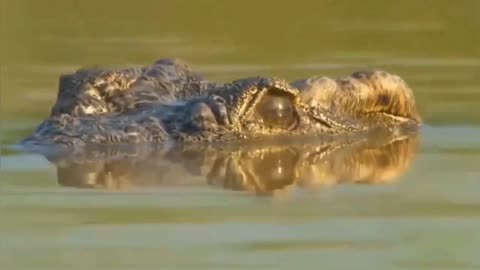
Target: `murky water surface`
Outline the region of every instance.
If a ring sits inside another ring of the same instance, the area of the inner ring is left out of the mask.
[[[30,133],[47,115],[56,96],[58,76],[81,67],[98,64],[108,66],[144,65],[165,57],[181,57],[212,80],[225,81],[256,75],[274,75],[291,80],[316,75],[342,76],[367,67],[381,68],[404,77],[415,91],[420,111],[426,123],[420,135],[386,140],[363,141],[347,145],[334,142],[233,146],[225,149],[197,148],[167,151],[115,149],[78,154],[63,158],[21,154],[4,148],[1,158],[0,263],[3,269],[405,269],[479,269],[480,227],[480,126],[480,94],[478,82],[480,75],[480,2],[476,1],[302,1],[155,1],[63,1],[1,0],[1,144],[10,145]]]

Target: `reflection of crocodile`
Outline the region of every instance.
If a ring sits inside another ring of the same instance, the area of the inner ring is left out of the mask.
[[[199,146],[180,147],[161,152],[148,148],[138,148],[110,151],[104,150],[54,158],[49,159],[56,165],[59,184],[66,186],[115,190],[148,187],[165,187],[172,185],[198,184],[198,179],[190,176],[205,177],[209,185],[235,190],[244,190],[260,194],[270,194],[292,186],[310,188],[339,183],[353,183],[376,184],[393,182],[400,175],[406,171],[417,151],[418,135],[411,135],[397,138],[383,136],[350,142],[340,143],[336,140],[318,142],[312,141],[300,144],[292,142],[271,144],[231,145],[227,147]]]
[[[60,145],[65,146],[83,146],[87,144],[162,143],[169,141],[197,142],[202,140],[207,142],[280,135],[305,134],[312,135],[337,134],[356,134],[378,129],[399,131],[418,127],[421,121],[417,112],[413,92],[400,77],[381,71],[357,72],[347,77],[335,80],[324,77],[316,77],[291,83],[275,78],[248,78],[224,84],[209,83],[180,61],[163,59],[148,67],[115,71],[95,68],[78,70],[75,74],[61,76],[58,96],[50,116],[37,128],[33,134],[22,142],[24,146]]]

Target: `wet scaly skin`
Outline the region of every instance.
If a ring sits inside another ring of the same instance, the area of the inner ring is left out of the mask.
[[[96,68],[82,69],[73,74],[60,76],[58,97],[49,117],[28,137],[21,142],[25,149],[48,148],[57,147],[65,149],[75,149],[93,145],[164,143],[170,142],[183,144],[221,142],[279,136],[349,136],[353,134],[366,134],[379,129],[394,133],[417,129],[422,123],[417,111],[413,92],[401,78],[383,71],[362,71],[343,78],[333,79],[318,76],[290,83],[280,78],[247,78],[223,84],[209,82],[182,61],[173,59],[161,59],[150,66],[120,70],[112,70]]]

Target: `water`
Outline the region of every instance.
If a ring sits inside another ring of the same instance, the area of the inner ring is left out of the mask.
[[[78,157],[76,171],[67,160],[56,164],[39,155],[25,155],[3,148],[1,159],[0,262],[2,269],[259,269],[318,269],[479,269],[480,263],[477,254],[480,242],[478,189],[480,185],[479,100],[478,79],[480,75],[480,22],[477,15],[480,5],[478,1],[360,1],[290,2],[268,1],[133,1],[63,1],[1,0],[1,76],[0,137],[2,145],[12,144],[28,134],[48,113],[55,98],[59,75],[89,65],[123,66],[149,64],[159,58],[175,56],[186,60],[212,80],[225,81],[253,75],[274,75],[292,80],[315,75],[341,76],[366,67],[377,67],[401,75],[414,88],[420,112],[426,123],[419,140],[386,150],[375,148],[360,155],[357,149],[340,147],[341,152],[326,157],[315,172],[300,169],[306,179],[301,185],[292,184],[294,160],[314,149],[261,148],[212,153],[210,159],[234,161],[236,171],[252,177],[243,179],[236,174],[204,175],[212,170],[211,160],[174,155],[160,165],[155,162],[162,159],[133,157],[109,163],[86,164],[87,158]],[[355,164],[374,175],[383,175],[388,181],[353,182],[361,175],[352,173],[348,164]],[[258,153],[264,153],[268,162],[260,168],[254,166],[260,163]],[[104,168],[118,172],[105,178]],[[277,187],[274,192],[265,192],[270,187]],[[232,157],[242,151],[241,159]]]

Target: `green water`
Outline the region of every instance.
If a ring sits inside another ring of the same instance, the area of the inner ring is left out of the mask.
[[[382,68],[403,77],[415,91],[419,109],[426,123],[422,133],[421,143],[411,163],[388,184],[336,184],[313,188],[290,186],[278,196],[256,196],[251,192],[237,192],[210,184],[206,178],[173,173],[168,180],[138,189],[117,190],[87,189],[62,185],[54,165],[41,156],[2,151],[0,177],[0,265],[2,269],[379,269],[479,269],[480,218],[480,139],[480,89],[478,83],[480,76],[480,1],[212,1],[146,1],[0,0],[1,22],[0,139],[3,146],[14,143],[32,131],[47,115],[55,99],[59,75],[81,67],[95,65],[118,66],[151,64],[157,58],[176,57],[184,59],[212,80],[225,81],[253,75],[274,75],[291,80],[316,75],[342,76],[366,67]]]

